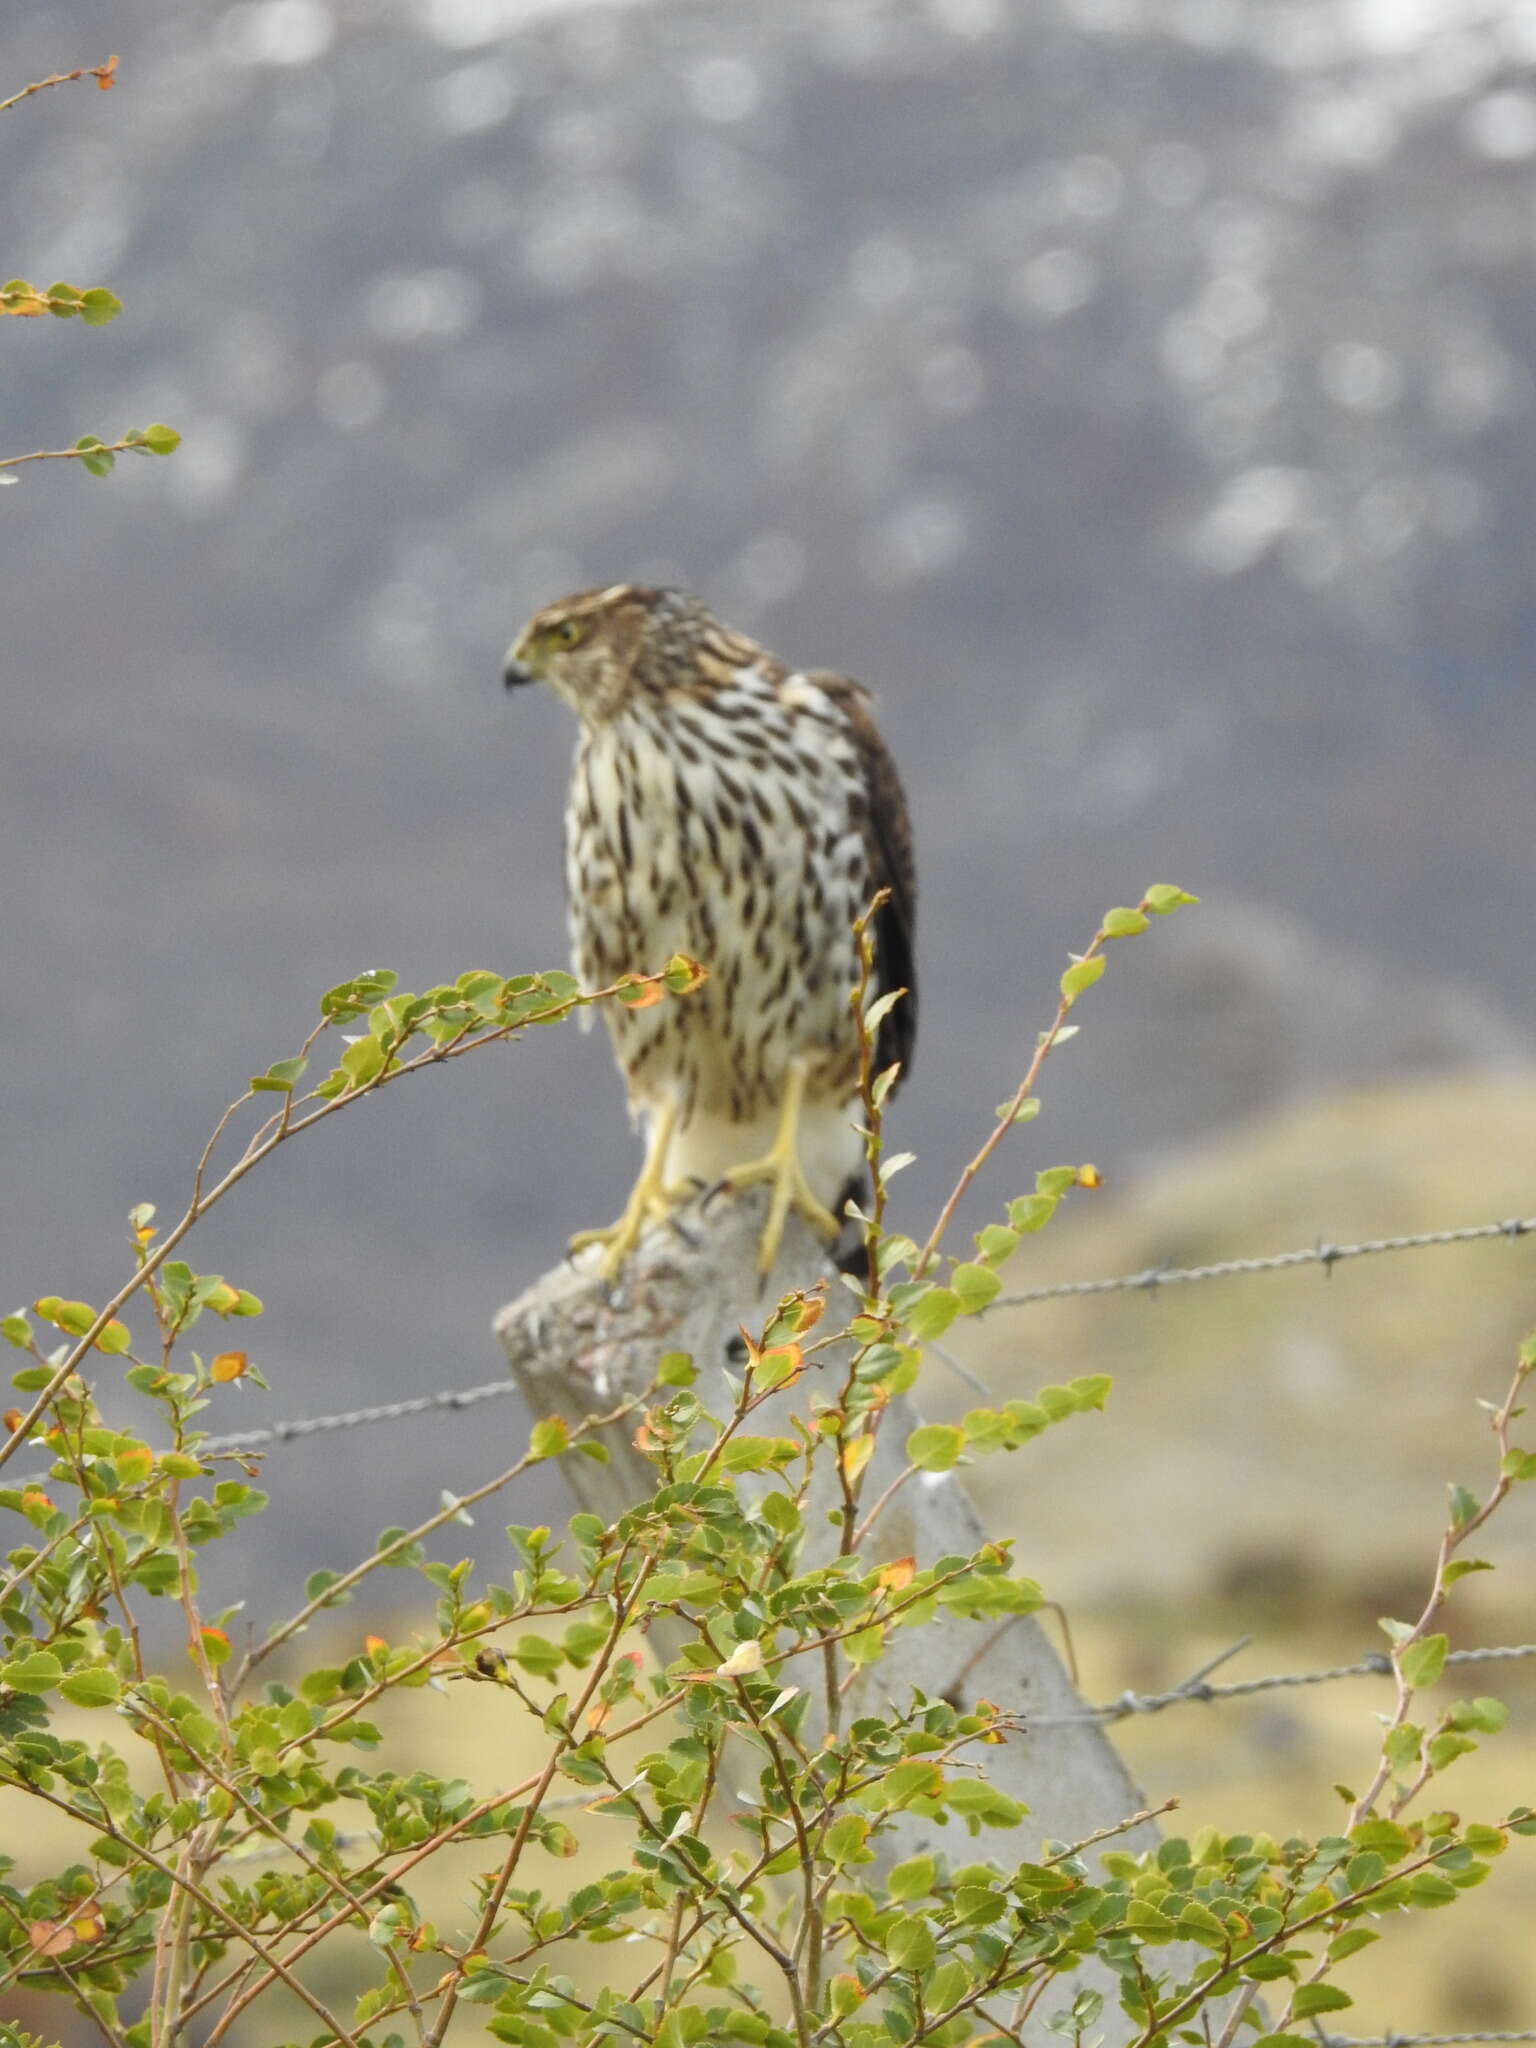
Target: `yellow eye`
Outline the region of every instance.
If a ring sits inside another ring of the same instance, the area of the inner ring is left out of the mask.
[[[580,622],[572,618],[566,618],[558,621],[549,628],[549,638],[554,645],[563,648],[570,648],[579,643],[583,636],[583,628]]]

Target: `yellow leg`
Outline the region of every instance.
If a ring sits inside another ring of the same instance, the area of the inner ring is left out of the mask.
[[[572,1254],[594,1243],[608,1247],[601,1266],[605,1280],[613,1281],[648,1223],[666,1216],[670,1205],[664,1185],[664,1165],[677,1114],[675,1104],[665,1103],[657,1113],[648,1141],[644,1164],[621,1217],[611,1226],[579,1232],[569,1240]]]
[[[841,1228],[837,1218],[816,1198],[807,1181],[800,1161],[797,1138],[805,1087],[805,1067],[798,1059],[790,1064],[777,1131],[770,1151],[760,1158],[730,1169],[724,1176],[724,1185],[734,1190],[768,1180],[773,1190],[759,1249],[759,1271],[764,1274],[770,1272],[778,1253],[785,1220],[792,1207],[830,1242],[836,1239]]]

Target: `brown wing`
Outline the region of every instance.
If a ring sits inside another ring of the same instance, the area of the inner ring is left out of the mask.
[[[887,1013],[879,1028],[875,1059],[880,1070],[900,1061],[903,1079],[910,1069],[916,1039],[918,998],[914,956],[916,887],[910,820],[904,792],[893,758],[874,723],[869,693],[851,678],[817,670],[807,677],[835,701],[845,716],[863,774],[866,802],[864,825],[873,888],[891,892],[876,921],[875,986],[878,994],[904,988],[908,993]]]

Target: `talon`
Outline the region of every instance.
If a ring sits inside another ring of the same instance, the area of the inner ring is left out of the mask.
[[[779,1250],[785,1222],[792,1208],[830,1243],[835,1242],[842,1226],[809,1187],[799,1157],[797,1134],[805,1083],[805,1068],[800,1061],[790,1064],[784,1102],[774,1142],[768,1154],[729,1170],[705,1202],[724,1189],[735,1190],[767,1180],[773,1189],[759,1248],[758,1271],[765,1276],[771,1271]]]
[[[659,1111],[649,1138],[645,1162],[621,1217],[612,1225],[578,1232],[568,1241],[571,1255],[595,1244],[607,1247],[600,1269],[603,1282],[611,1287],[648,1223],[669,1217],[672,1208],[663,1181],[663,1167],[676,1115],[675,1105],[667,1104]]]

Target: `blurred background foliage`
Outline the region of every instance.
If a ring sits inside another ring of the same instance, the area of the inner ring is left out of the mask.
[[[485,962],[509,971],[564,961],[558,834],[569,725],[553,703],[501,700],[500,653],[526,611],[571,586],[624,577],[680,580],[793,659],[845,667],[876,687],[916,812],[925,1036],[892,1136],[917,1150],[894,1220],[928,1216],[1048,1017],[1064,948],[1153,876],[1175,874],[1205,901],[1093,990],[1018,1165],[1094,1157],[1108,1184],[1014,1262],[1010,1284],[1536,1212],[1531,950],[1533,241],[1536,237],[1536,9],[1524,0],[664,0],[622,6],[531,0],[62,0],[0,21],[5,86],[120,51],[120,90],[49,94],[0,122],[0,245],[5,273],[110,285],[127,308],[104,335],[46,321],[5,323],[4,445],[19,450],[169,418],[186,437],[173,462],[123,464],[105,486],[43,466],[3,495],[6,743],[0,755],[3,1286],[104,1297],[131,1202],[172,1202],[221,1104],[302,1034],[316,989],[374,962],[418,985]],[[1536,1257],[1528,1240],[990,1317],[970,1362],[1006,1395],[1070,1368],[1117,1373],[1111,1415],[1009,1488],[1026,1564],[1069,1604],[1090,1695],[1171,1683],[1240,1632],[1260,1638],[1240,1671],[1359,1655],[1422,1574],[1442,1483],[1482,1454],[1472,1394],[1495,1392],[1531,1310]],[[633,1166],[605,1044],[558,1033],[400,1098],[277,1163],[199,1238],[198,1259],[264,1294],[265,1411],[227,1391],[225,1428],[486,1378],[489,1313],[615,1204]],[[1194,1822],[1325,1783],[1370,1736],[1368,1686],[1122,1730],[1150,1791],[1186,1790]],[[338,1562],[471,1459],[485,1416],[282,1451],[271,1571]],[[1395,1971],[1383,2022],[1530,2024],[1533,1990],[1514,1916],[1477,1964],[1424,1947],[1423,1980]],[[1530,1631],[1514,1571],[1460,1589],[1458,1610],[1483,1641]],[[1528,1573],[1534,1531],[1511,1514],[1498,1556]],[[1510,1869],[1488,1901],[1529,1920]],[[519,1515],[561,1511],[548,1480]]]

